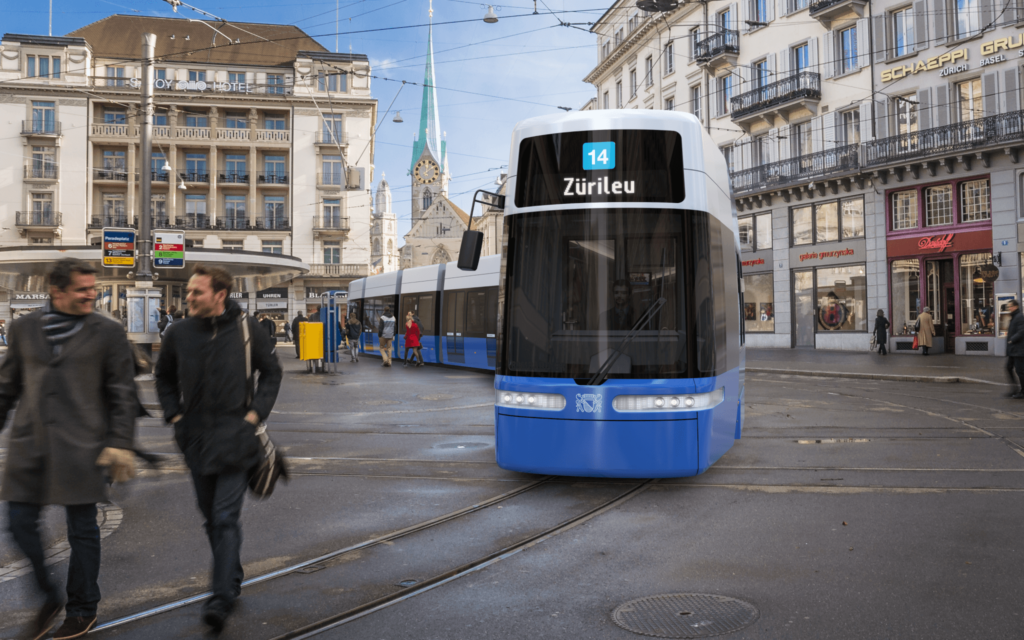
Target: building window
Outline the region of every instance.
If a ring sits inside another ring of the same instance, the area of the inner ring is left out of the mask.
[[[265,177],[268,182],[280,182],[285,176],[285,158],[282,156],[265,156],[264,161],[264,165]]]
[[[199,229],[208,228],[207,220],[206,199],[206,195],[185,195],[186,227]]]
[[[247,177],[247,159],[245,155],[238,155],[228,154],[225,160],[225,182],[231,183],[244,182]]]
[[[867,331],[867,293],[865,264],[857,265],[829,268],[819,268],[815,269],[817,300],[817,331]]]
[[[839,67],[838,72],[842,74],[854,71],[859,68],[859,63],[857,47],[857,27],[853,26],[839,31],[839,46],[840,44]]]
[[[39,56],[39,77],[44,78],[49,78],[50,73],[49,68],[49,63],[50,59],[45,56]]]
[[[432,202],[432,195],[431,190],[427,189],[423,191],[422,202],[422,209],[425,210],[431,206]]]
[[[911,6],[891,13],[892,44],[893,56],[898,57],[911,53],[915,44],[914,29],[914,21],[913,12]]]
[[[751,15],[752,17],[751,21],[756,22],[768,22],[767,4],[768,0],[750,0]]]
[[[124,111],[104,110],[103,117],[103,124],[126,124],[126,115]]]
[[[106,69],[106,75],[108,79],[106,85],[109,87],[124,87],[125,83],[123,79],[125,74],[125,67],[116,67],[108,66]]]
[[[892,194],[892,230],[896,231],[914,229],[918,227],[918,202],[916,190],[896,192]]]
[[[283,254],[283,241],[279,240],[262,240],[262,252],[270,254]]]
[[[42,178],[55,179],[57,175],[55,160],[55,149],[52,147],[42,147],[34,146],[32,149],[32,170],[31,177],[36,178]]]
[[[166,203],[166,194],[156,194],[151,196],[151,210],[153,217],[153,224],[158,228],[169,225],[170,222],[167,216]]]
[[[284,82],[284,76],[281,74],[267,74],[267,94],[275,94],[282,95],[285,93]]]
[[[702,104],[701,93],[701,89],[700,85],[690,87],[690,100],[691,112],[698,120],[702,120],[702,114],[701,110]]]
[[[627,24],[628,32],[632,33],[635,30],[639,23],[640,19],[638,14],[633,14],[628,20]]]
[[[344,143],[343,132],[343,116],[340,114],[325,114],[323,121],[323,141],[327,143]]]
[[[108,227],[126,227],[128,223],[125,206],[125,196],[121,193],[104,193],[102,196],[104,217],[103,226]]]
[[[321,92],[342,92],[346,91],[347,75],[338,73],[330,74],[325,74],[321,71],[318,75],[318,90]]]
[[[116,180],[125,180],[127,176],[126,171],[126,160],[124,151],[105,150],[103,153],[103,170],[99,176],[101,179]]]
[[[744,275],[744,291],[743,295],[744,307],[743,312],[746,333],[769,333],[774,332],[774,283],[773,273],[768,273]]]
[[[53,133],[56,131],[55,106],[55,102],[32,101],[32,129],[33,133]]]
[[[978,33],[981,28],[981,20],[980,16],[981,0],[954,0],[956,35],[958,39],[972,36]]]
[[[244,240],[230,239],[223,239],[222,242],[222,248],[228,250],[243,250],[244,244]]]
[[[341,250],[340,241],[325,241],[323,244],[323,253],[324,257],[323,262],[325,264],[341,264]]]
[[[728,171],[731,173],[733,172],[733,146],[725,146],[720,148],[721,152],[725,160]]]
[[[908,335],[916,322],[919,311],[920,299],[920,265],[918,259],[893,260],[891,267],[892,297],[892,307],[890,317],[892,335]]]
[[[842,145],[850,145],[859,144],[861,140],[860,135],[860,112],[858,108],[852,110],[841,112],[841,125],[840,134],[838,137]]]
[[[645,85],[649,87],[653,86],[653,56],[648,56],[645,61]]]
[[[603,108],[607,110],[608,109],[610,109],[610,101],[609,92],[605,91],[603,95]]]
[[[248,127],[247,115],[243,113],[228,113],[225,118],[225,127],[231,129],[247,129]]]
[[[617,81],[615,86],[616,96],[616,108],[621,109],[623,106],[622,83],[621,81]]]
[[[53,193],[43,192],[45,193],[31,193],[31,204],[33,213],[48,215],[52,213],[53,209]],[[123,214],[123,195],[120,195],[121,201],[121,209]],[[106,194],[103,201],[106,202]]]
[[[153,114],[153,126],[167,126],[167,114]]]
[[[630,90],[630,101],[635,96],[638,90],[637,77],[637,73],[635,68],[630,70],[629,74]]]
[[[664,58],[664,74],[667,75],[674,72],[674,42],[669,42],[665,47],[663,52]]]
[[[953,224],[954,220],[952,208],[952,185],[948,184],[925,188],[925,226],[928,227]]]
[[[163,68],[155,69],[154,75],[154,79],[161,80],[167,80],[167,69]]]
[[[960,335],[990,335],[994,333],[995,318],[994,307],[994,283],[985,281],[980,272],[980,266],[992,266],[992,253],[977,253],[959,256],[960,266]]]
[[[185,120],[186,127],[208,127],[208,116],[200,114],[187,114]]]
[[[341,156],[329,155],[322,156],[322,183],[326,185],[336,185],[340,186],[342,183],[342,167]]]
[[[206,71],[189,70],[188,73],[189,78],[188,78],[190,82],[200,82],[198,81],[206,82]]]
[[[809,62],[809,48],[806,43],[791,48],[791,68],[794,74],[807,70],[810,65]]]
[[[808,7],[808,0],[788,0],[790,3],[790,13],[794,12],[799,11]]]
[[[988,179],[967,181],[960,184],[960,213],[961,223],[969,223],[990,220],[991,216],[989,185]]]
[[[246,82],[246,76],[245,72],[234,71],[236,72],[228,71],[228,82],[233,85],[244,85]],[[233,87],[234,90],[242,90],[237,87]]]
[[[957,83],[957,97],[959,105],[960,122],[967,122],[984,117],[983,104],[981,90],[981,82],[980,77],[969,81]]]
[[[843,200],[821,203],[794,208],[792,212],[792,230],[793,246],[823,243],[864,237],[864,207],[862,198],[851,198]]]
[[[730,112],[732,93],[733,95],[733,76],[730,74],[725,76],[718,78],[719,110],[719,115],[726,115]]]
[[[689,33],[689,37],[691,52],[690,50],[691,59],[696,60],[699,55],[700,49],[699,45],[701,41],[700,27],[693,27]]]
[[[341,229],[341,204],[340,199],[325,199],[323,202],[323,224],[324,228],[337,229]]]
[[[811,130],[811,122],[805,122],[798,124],[792,125],[790,135],[792,142],[792,155],[797,157],[809,155],[813,153]]]
[[[621,27],[615,32],[615,47],[619,46],[623,41],[624,37],[623,30]]]
[[[607,58],[610,53],[610,41],[605,41],[602,46],[602,60]]]
[[[268,130],[285,130],[285,116],[274,116],[266,115],[264,121],[264,128]]]
[[[207,163],[205,154],[186,154],[186,180],[193,181],[204,182],[208,180]]]
[[[26,77],[34,77],[60,79],[61,63],[61,57],[56,57],[38,56],[30,55],[26,57]],[[38,60],[38,73],[37,70],[37,58]],[[52,63],[52,73],[51,70],[51,61]]]
[[[285,215],[284,202],[284,196],[266,196],[264,199],[264,227],[267,229],[287,229],[287,219]]]
[[[741,251],[755,251],[754,225],[755,225],[754,219],[751,215],[751,217],[738,218],[738,226],[739,240]]]
[[[752,81],[755,88],[761,88],[766,86],[770,81],[768,63],[766,59],[762,59],[753,63],[752,70]]]
[[[675,108],[674,97],[670,97],[665,100],[665,104],[664,109],[670,111],[674,111]]]
[[[28,55],[30,56],[26,56],[26,77],[31,78],[36,77],[36,56]]]
[[[245,229],[248,225],[248,221],[246,209],[246,197],[241,195],[229,195],[225,197],[225,203],[224,224],[227,229]]]

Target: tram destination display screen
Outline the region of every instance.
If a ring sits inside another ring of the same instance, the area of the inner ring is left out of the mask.
[[[515,199],[518,208],[554,205],[600,203],[681,203],[684,199],[684,182],[681,135],[674,131],[646,130],[598,130],[561,133],[527,138],[520,144]]]

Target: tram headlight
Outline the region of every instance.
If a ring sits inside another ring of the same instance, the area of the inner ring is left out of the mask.
[[[614,410],[622,412],[665,411],[694,411],[711,409],[724,401],[724,387],[708,393],[650,396],[628,395],[621,395],[614,398],[612,404]]]
[[[566,401],[564,396],[560,394],[530,393],[519,393],[504,391],[496,391],[496,403],[498,406],[561,411],[566,405]]]

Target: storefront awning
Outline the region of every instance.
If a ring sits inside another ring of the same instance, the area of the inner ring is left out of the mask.
[[[297,258],[276,254],[241,251],[225,251],[214,249],[188,249],[185,253],[185,269],[153,269],[157,277],[154,285],[186,283],[195,263],[203,263],[224,268],[235,278],[235,290],[243,292],[260,291],[288,281],[309,272],[309,266]],[[98,269],[97,281],[101,284],[131,284],[127,274],[136,270],[104,268],[101,263],[101,248],[92,246],[53,246],[0,248],[0,287],[24,291],[46,291],[45,276],[56,261],[68,257],[80,258]]]

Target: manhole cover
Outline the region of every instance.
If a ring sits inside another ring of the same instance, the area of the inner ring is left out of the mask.
[[[363,403],[369,405],[379,406],[388,405],[397,405],[402,403],[400,401],[392,400],[370,400]]]
[[[436,445],[435,448],[442,449],[476,449],[485,448],[491,445],[486,443],[466,442],[460,443],[447,443]]]
[[[612,616],[615,623],[623,629],[642,635],[665,638],[707,638],[735,632],[753,623],[759,616],[758,610],[750,603],[724,596],[705,594],[667,594],[641,598],[622,604],[614,610]]]
[[[432,395],[423,395],[417,396],[420,400],[432,401],[449,400],[455,398],[455,396],[448,394],[434,394]]]

